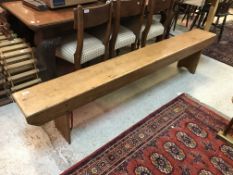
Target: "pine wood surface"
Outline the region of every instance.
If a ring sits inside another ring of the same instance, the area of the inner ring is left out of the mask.
[[[191,31],[169,39],[159,42],[129,53],[84,69],[79,70],[61,77],[51,80],[17,92],[13,94],[13,97],[24,114],[26,119],[29,124],[37,125],[41,125],[58,117],[72,110],[112,91],[159,69],[174,62],[187,58],[192,62],[192,57],[206,47],[215,41],[215,34],[201,30],[196,29]],[[197,64],[195,58],[193,64]]]

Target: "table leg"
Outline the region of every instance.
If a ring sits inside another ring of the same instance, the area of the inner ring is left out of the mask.
[[[204,29],[204,30],[209,31],[214,19],[218,6],[219,2],[219,0],[212,0],[210,9],[207,19]]]
[[[38,61],[37,65],[40,70],[40,76],[44,82],[45,81],[56,77],[56,66],[55,49],[55,44],[50,41],[43,41],[43,42],[38,45],[37,44],[36,51],[36,57]]]
[[[36,32],[34,38],[34,42],[36,46],[36,55],[38,62],[38,66],[40,70],[40,77],[41,77],[43,81],[51,79],[55,77],[56,77],[56,65],[55,50],[60,41],[59,38],[49,39],[45,40],[44,36],[43,35],[43,31],[39,32],[40,31]]]
[[[190,73],[194,74],[196,70],[200,57],[201,53],[201,51],[197,52],[193,54],[192,55],[185,58],[179,61],[177,66],[180,67],[186,67],[189,71]]]

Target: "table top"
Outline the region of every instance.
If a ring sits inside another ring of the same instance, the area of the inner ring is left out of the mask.
[[[7,10],[21,21],[31,29],[35,31],[44,27],[54,26],[54,25],[67,23],[68,22],[72,22],[74,19],[73,12],[73,8],[76,6],[72,7],[68,7],[60,9],[53,10],[39,11],[36,10],[23,4],[22,1],[14,1],[12,2],[8,2],[2,3],[2,7],[6,9]]]
[[[31,29],[34,30],[35,30],[41,27],[46,27],[46,26],[58,24],[68,22],[73,20],[74,19],[73,12],[73,7],[65,8],[56,10],[38,11],[29,7],[25,5],[20,1],[12,1],[14,2],[10,2],[2,3],[2,6],[11,13],[18,18]]]

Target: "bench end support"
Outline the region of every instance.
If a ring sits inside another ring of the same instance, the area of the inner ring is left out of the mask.
[[[67,115],[62,116],[54,120],[55,121],[55,125],[58,130],[59,130],[61,134],[70,145],[71,141],[71,133],[73,122],[73,112],[67,112]]]
[[[177,66],[179,67],[183,67],[187,68],[190,73],[194,74],[196,70],[200,57],[201,53],[201,51],[197,52],[193,54],[192,55],[185,58],[179,61]]]

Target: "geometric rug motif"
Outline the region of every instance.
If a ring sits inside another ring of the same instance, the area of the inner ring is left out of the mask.
[[[228,121],[218,114],[204,105],[196,101],[186,94],[182,94],[146,117],[111,141],[80,162],[76,164],[61,174],[66,175],[70,174],[75,175],[151,175],[164,174],[187,175],[212,175],[216,174],[233,175],[233,148],[221,140],[216,138],[216,133],[225,127]]]
[[[204,48],[203,54],[215,59],[228,65],[233,66],[233,21],[230,21],[225,25],[223,34],[220,42],[217,42],[217,41],[210,46],[205,49]]]

